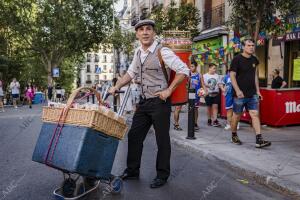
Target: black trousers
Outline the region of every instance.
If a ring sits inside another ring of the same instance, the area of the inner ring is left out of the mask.
[[[158,149],[156,162],[157,178],[166,179],[170,176],[170,162],[171,150],[170,137],[169,133],[170,125],[171,103],[169,99],[166,102],[158,98],[151,98],[153,99],[141,100],[133,117],[133,120],[131,128],[128,134],[128,146],[127,167],[126,171],[129,173],[139,174],[140,165],[143,148],[143,143],[150,128],[152,124],[155,131],[156,141]]]

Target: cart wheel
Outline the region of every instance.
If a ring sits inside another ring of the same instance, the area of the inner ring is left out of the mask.
[[[86,192],[85,189],[84,183],[80,183],[77,187],[75,193],[76,196],[78,196]]]
[[[123,182],[121,178],[119,177],[114,177],[110,183],[111,191],[112,194],[119,194],[122,190],[123,186]]]
[[[62,185],[62,194],[66,197],[72,197],[74,196],[74,192],[76,188],[76,182],[75,180],[71,178],[67,178],[66,181],[65,179]]]

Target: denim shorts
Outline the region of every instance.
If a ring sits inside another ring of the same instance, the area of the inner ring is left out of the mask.
[[[236,113],[242,113],[245,107],[248,110],[258,110],[258,104],[259,102],[258,95],[255,95],[249,98],[234,98],[233,107],[233,112]]]

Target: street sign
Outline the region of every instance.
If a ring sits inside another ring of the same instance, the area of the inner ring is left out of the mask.
[[[59,77],[60,76],[60,72],[59,68],[53,68],[52,71],[52,76],[55,77]]]
[[[95,73],[98,74],[100,74],[102,70],[101,71],[101,67],[96,67]]]

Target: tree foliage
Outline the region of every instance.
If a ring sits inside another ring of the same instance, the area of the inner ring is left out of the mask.
[[[199,10],[191,4],[181,4],[181,5],[177,7],[173,0],[169,6],[165,8],[161,5],[154,9],[150,15],[151,19],[155,20],[156,24],[156,30],[158,35],[160,35],[163,31],[170,30],[175,30],[190,31],[193,38],[199,34],[198,26],[201,20]]]
[[[112,28],[112,19],[113,15],[112,8],[112,0],[51,0],[47,1],[41,0],[2,0],[0,3],[0,28],[9,29],[14,38],[15,42],[14,44],[15,48],[31,52],[39,57],[39,59],[47,72],[48,79],[48,83],[52,82],[51,71],[53,67],[61,66],[65,59],[73,58],[79,56],[88,51],[92,48],[96,49],[100,43],[104,40]]]
[[[231,25],[237,30],[246,32],[256,41],[261,30],[268,31],[275,31],[278,26],[277,22],[273,20],[275,19],[280,20],[280,23],[284,23],[285,19],[287,15],[291,14],[295,8],[295,4],[296,0],[246,0],[248,1],[242,0],[229,0],[229,4],[232,8],[232,12],[228,22]]]

